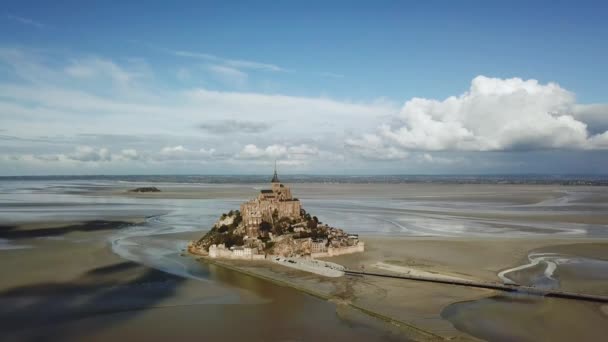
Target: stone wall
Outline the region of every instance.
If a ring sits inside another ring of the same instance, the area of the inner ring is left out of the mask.
[[[263,260],[266,256],[263,254],[252,254],[252,252],[246,252],[242,250],[233,250],[225,248],[222,244],[219,246],[213,245],[209,248],[208,256],[212,258],[232,259],[247,260]]]
[[[311,253],[311,257],[316,258],[326,257],[330,257],[342,255],[355,253],[364,252],[364,243],[360,241],[356,245],[343,247],[328,247],[327,252]]]
[[[254,225],[259,226],[262,220],[269,222],[272,222],[272,214],[276,209],[279,214],[279,217],[287,217],[291,219],[300,218],[301,205],[298,200],[285,201],[267,200],[262,200],[256,199],[243,203],[241,206],[241,212],[245,225]]]

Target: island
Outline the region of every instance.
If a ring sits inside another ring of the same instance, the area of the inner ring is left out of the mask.
[[[293,197],[290,188],[279,181],[275,165],[274,175],[271,180],[271,189],[262,189],[257,197],[241,204],[240,210],[232,210],[222,215],[209,231],[199,240],[191,241],[188,246],[189,253],[215,258],[259,260],[267,259],[278,260],[278,257],[287,258],[301,258],[312,259],[360,252],[364,252],[364,242],[360,241],[358,234],[349,234],[341,229],[330,226],[321,222],[316,216],[312,216],[304,210],[299,199]]]
[[[139,187],[137,188],[136,188],[128,190],[130,192],[142,193],[155,192],[161,192],[161,190],[156,187]]]

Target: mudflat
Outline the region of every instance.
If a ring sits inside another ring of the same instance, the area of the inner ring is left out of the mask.
[[[444,310],[454,303],[470,302],[479,307],[472,322],[486,314],[485,306],[476,303],[487,298],[502,298],[502,303],[508,303],[509,299],[499,292],[474,288],[373,277],[357,277],[325,278],[267,263],[223,261],[221,263],[313,293],[346,305],[351,305],[382,317],[389,318],[406,330],[412,339],[466,339],[470,336],[457,329],[465,329],[460,323],[454,325],[446,320]],[[366,253],[340,256],[326,259],[354,270],[366,270],[371,272],[392,273],[388,269],[376,267],[378,263],[401,266],[434,274],[490,282],[500,282],[497,273],[506,268],[515,266],[525,261],[527,254],[533,250],[565,246],[574,251],[584,250],[589,246],[594,246],[604,257],[608,256],[608,242],[580,241],[575,244],[562,240],[539,240],[503,239],[499,241],[484,239],[458,240],[439,238],[405,238],[366,236]],[[502,310],[503,316],[495,321],[505,321],[513,319],[512,325],[520,324],[520,330],[529,333],[528,340],[543,338],[542,329],[551,329],[554,340],[566,341],[573,333],[573,327],[580,329],[581,336],[592,336],[599,337],[606,332],[605,326],[600,324],[586,326],[585,322],[605,321],[608,317],[601,313],[601,305],[575,302],[567,315],[573,324],[565,326],[557,324],[564,313],[552,312],[556,320],[530,322],[539,310],[565,310],[571,300],[528,298],[527,302],[534,303],[534,309],[529,312],[517,305],[522,299],[513,298],[514,311]],[[589,290],[585,286],[578,288],[570,286],[569,290]],[[607,286],[608,282],[594,284],[598,288]],[[487,302],[487,310],[494,310],[492,303]],[[491,339],[504,337],[496,333]]]
[[[52,228],[28,226],[26,232],[41,229],[58,229],[57,233],[43,232],[52,238],[25,236],[18,241],[28,247],[3,251],[0,266],[11,277],[1,277],[0,285],[0,336],[4,340],[72,340],[145,339],[154,341],[178,338],[190,339],[204,337],[214,340],[235,340],[248,333],[255,340],[281,340],[299,337],[309,340],[322,338],[329,328],[337,340],[407,340],[397,332],[391,332],[382,321],[372,319],[355,311],[341,310],[343,318],[337,318],[334,304],[299,292],[217,266],[202,267],[186,255],[180,256],[177,250],[175,257],[198,267],[192,273],[195,277],[178,276],[135,262],[126,260],[113,253],[108,244],[108,231],[124,229],[124,222],[106,222],[106,230],[68,230],[72,226],[96,226],[94,221]],[[193,234],[181,233],[176,238],[193,238]]]
[[[434,340],[441,339],[540,340],[598,339],[607,334],[608,310],[605,305],[536,297],[504,295],[494,291],[376,277],[326,278],[269,263],[223,262],[218,263],[198,262],[183,252],[188,241],[202,236],[222,212],[238,208],[239,203],[254,196],[264,184],[155,184],[162,192],[132,194],[127,189],[142,185],[113,182],[101,185],[69,184],[37,184],[35,189],[11,183],[0,196],[0,266],[9,277],[0,278],[0,331],[3,338],[21,340],[41,338],[60,340],[145,338],[151,340],[175,338],[201,338],[201,327],[206,338],[235,340],[244,334],[264,340],[321,339],[330,331],[335,340]],[[292,184],[294,195],[320,220],[360,235],[366,246],[366,252],[327,259],[352,269],[387,272],[417,272],[465,279],[501,282],[499,272],[520,283],[605,295],[608,253],[608,195],[605,187],[571,187],[551,185],[363,184],[314,184]]]

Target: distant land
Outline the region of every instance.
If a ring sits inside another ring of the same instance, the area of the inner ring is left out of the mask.
[[[526,174],[508,175],[313,175],[283,175],[284,182],[295,183],[351,183],[355,184],[368,183],[422,183],[455,184],[534,184],[604,186],[608,186],[608,175],[555,175]],[[136,182],[157,183],[196,183],[231,184],[267,183],[267,175],[50,175],[48,176],[0,176],[0,181],[13,180],[87,180]]]

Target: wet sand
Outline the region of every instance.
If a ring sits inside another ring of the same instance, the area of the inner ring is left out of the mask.
[[[555,299],[503,297],[494,291],[371,277],[325,278],[272,264],[232,262],[221,267],[180,256],[180,245],[203,234],[222,211],[236,208],[240,202],[255,195],[264,185],[160,184],[161,193],[141,194],[126,192],[137,184],[114,183],[107,185],[43,188],[24,195],[0,194],[0,266],[9,277],[0,278],[0,335],[12,339],[81,339],[85,336],[94,340],[144,338],[152,340],[183,338],[235,339],[246,334],[252,340],[320,340],[331,334],[337,340],[379,340],[392,339],[431,340],[450,338],[463,341],[478,338],[503,340],[515,337],[522,340],[567,340],[573,336],[596,339],[605,336],[608,316],[606,306]],[[531,252],[548,252],[608,261],[608,233],[607,188],[592,187],[420,184],[297,184],[292,187],[307,209],[323,221],[362,235],[367,252],[328,259],[351,268],[371,270],[379,263],[393,267],[396,272],[403,269],[485,281],[499,281],[498,272],[524,264]],[[598,270],[593,262],[591,268],[567,264],[558,266],[555,274],[564,289],[594,292],[608,288],[604,273],[591,278],[589,270]],[[523,281],[530,281],[544,270],[532,268],[514,275]]]
[[[112,252],[107,243],[107,232],[102,230],[80,230],[68,231],[67,227],[57,227],[58,233],[49,236],[61,236],[66,239],[46,239],[38,237],[23,237],[23,242],[32,246],[28,249],[4,251],[0,262],[3,272],[12,276],[0,278],[0,340],[78,340],[143,339],[155,341],[179,338],[188,339],[235,340],[247,334],[252,341],[278,340],[320,340],[330,335],[338,341],[357,340],[406,340],[397,332],[393,332],[381,322],[348,310],[343,310],[339,318],[334,304],[299,292],[217,266],[201,267],[197,264],[198,275],[206,280],[197,280],[177,276],[122,259]],[[123,229],[122,222],[107,222],[107,229]],[[95,223],[83,223],[79,226],[95,225]]]
[[[606,331],[605,325],[597,322],[608,322],[597,304],[555,299],[530,298],[525,300],[535,304],[529,313],[519,303],[520,299],[513,300],[513,312],[508,308],[509,300],[500,293],[494,291],[438,284],[423,284],[411,281],[370,277],[360,277],[326,278],[260,262],[221,261],[221,263],[264,278],[268,278],[323,297],[364,310],[370,314],[389,319],[410,333],[410,337],[417,340],[431,339],[466,339],[471,337],[460,330],[476,333],[478,337],[486,336],[469,327],[479,327],[474,323],[489,314],[488,325],[493,321],[506,327],[517,325],[520,333],[526,332],[536,339],[548,336],[557,341],[565,341],[577,331],[583,336],[601,337]],[[367,252],[325,259],[346,266],[351,269],[390,272],[386,269],[373,268],[379,262],[406,266],[410,268],[442,275],[477,280],[499,282],[497,274],[501,269],[520,263],[530,250],[541,248],[550,249],[564,245],[576,251],[585,250],[588,245],[594,245],[604,257],[608,256],[608,242],[600,244],[591,240],[575,244],[562,240],[525,240],[519,239],[495,241],[480,239],[457,241],[452,239],[365,237]],[[453,303],[473,303],[475,318],[468,312],[469,308],[457,310]],[[537,322],[536,311],[550,311],[549,319]],[[492,339],[509,339],[506,328],[492,335]],[[493,297],[505,305],[499,310],[494,308],[493,303],[483,299]],[[538,326],[551,330],[551,334],[539,334]],[[560,323],[567,318],[573,322],[569,326]],[[560,335],[561,330],[569,334]],[[450,317],[451,323],[445,319]]]

